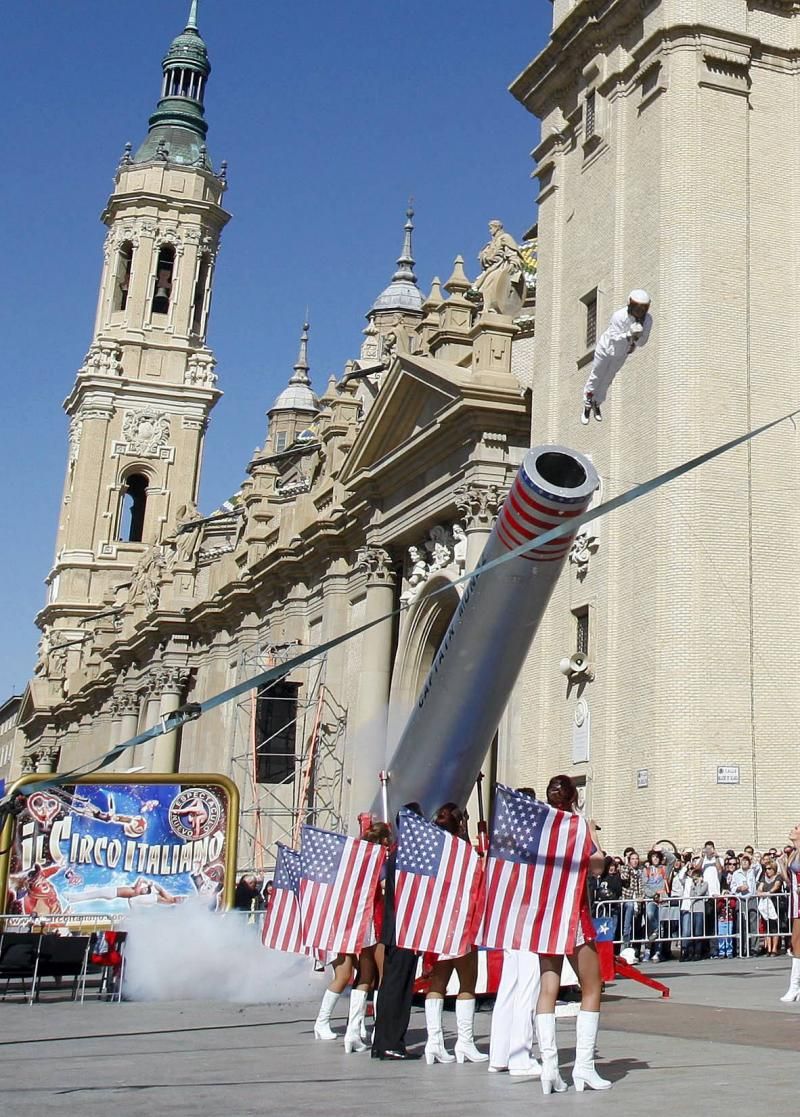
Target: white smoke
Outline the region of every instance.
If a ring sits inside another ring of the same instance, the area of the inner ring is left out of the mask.
[[[124,991],[127,999],[148,1001],[197,1000],[279,1004],[318,999],[327,983],[326,975],[314,971],[313,962],[306,957],[267,950],[261,945],[259,925],[248,923],[246,913],[219,914],[209,911],[203,900],[191,900],[177,906],[148,909],[134,914],[126,922],[127,938]]]

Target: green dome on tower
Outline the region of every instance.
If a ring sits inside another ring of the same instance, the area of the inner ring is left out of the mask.
[[[205,142],[208,126],[204,117],[204,97],[207,80],[211,70],[206,45],[199,32],[197,25],[198,0],[192,0],[188,20],[183,32],[173,40],[162,62],[163,78],[161,98],[149,120],[148,135],[132,159],[134,163],[149,162],[158,159],[177,164],[211,168]]]

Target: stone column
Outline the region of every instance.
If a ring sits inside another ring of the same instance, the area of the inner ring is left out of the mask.
[[[116,708],[120,719],[119,724],[119,735],[114,744],[119,744],[135,736],[138,731],[140,704],[140,696],[138,691],[122,689],[116,693]],[[123,771],[134,766],[134,750],[128,750],[120,755],[113,763],[112,770],[116,772]]]
[[[352,778],[350,815],[354,817],[360,812],[368,809],[379,787],[378,775],[385,764],[387,718],[392,665],[392,620],[388,619],[362,635],[361,664],[355,722],[358,746]],[[355,568],[366,570],[366,594],[365,623],[390,613],[394,606],[395,576],[389,553],[381,547],[367,546],[359,549]]]
[[[144,722],[144,729],[152,728],[158,721],[160,716],[160,707],[163,679],[160,671],[154,671],[148,681],[146,695],[146,702]],[[154,772],[154,756],[157,738],[146,742],[137,748],[136,763],[144,768],[146,772]]]
[[[183,704],[183,696],[190,674],[187,667],[171,665],[164,667],[161,677],[161,698],[159,708],[159,717],[163,717],[175,712]],[[176,771],[178,760],[178,729],[155,738],[152,769],[154,772],[169,773]]]
[[[36,751],[35,756],[35,772],[41,774],[53,774],[57,769],[57,763],[60,750],[58,744],[50,744],[39,747]]]
[[[467,541],[466,572],[474,569],[481,555],[493,527],[495,518],[502,504],[504,497],[497,485],[493,484],[482,485],[471,482],[460,487],[455,494],[455,502],[459,512],[460,520],[465,530]]]

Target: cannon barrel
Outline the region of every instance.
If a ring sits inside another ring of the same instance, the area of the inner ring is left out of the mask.
[[[480,567],[586,510],[599,483],[593,464],[585,456],[557,445],[542,445],[528,450],[471,579],[465,583],[463,593],[411,715],[387,763],[390,819],[404,802],[418,801],[428,816],[445,801],[465,804],[479,773],[572,542],[574,531],[482,573]],[[383,818],[383,805],[378,795],[372,809]]]

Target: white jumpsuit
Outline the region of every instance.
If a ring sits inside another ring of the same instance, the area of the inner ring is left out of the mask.
[[[599,340],[596,345],[592,367],[584,388],[584,398],[591,400],[599,405],[605,401],[608,389],[632,350],[631,328],[638,321],[628,313],[627,307],[623,307],[613,314],[608,327]],[[642,322],[642,332],[633,345],[639,349],[647,343],[652,326],[652,315],[648,312]]]
[[[524,1071],[530,1065],[533,1040],[533,1023],[532,1018],[539,992],[540,980],[539,957],[529,952],[506,949],[504,953],[502,971],[491,1022],[490,1055],[490,1066],[494,1068]]]

